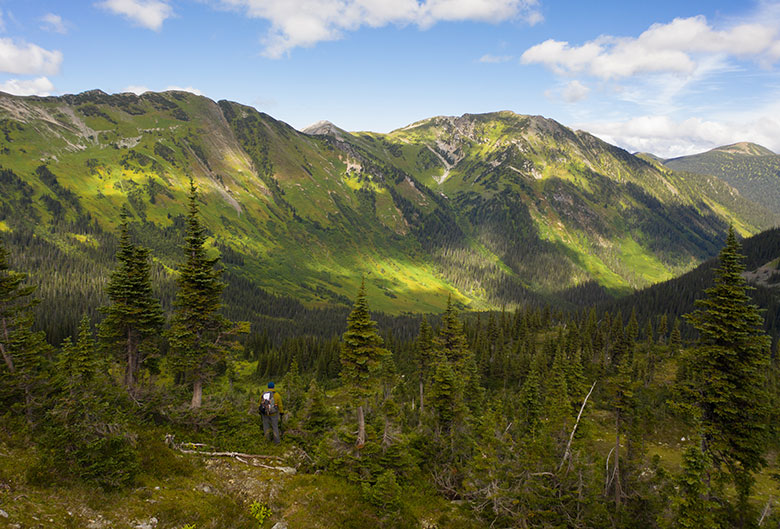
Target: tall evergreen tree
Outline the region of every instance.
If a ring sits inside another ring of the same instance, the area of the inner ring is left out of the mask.
[[[752,474],[765,466],[764,453],[767,441],[766,378],[769,356],[770,340],[763,330],[763,319],[747,293],[750,288],[741,274],[744,270],[740,246],[732,228],[719,258],[720,266],[715,272],[714,286],[705,291],[706,297],[696,302],[700,309],[686,316],[699,333],[697,345],[694,351],[693,395],[698,408],[703,452],[717,468],[726,468],[736,487],[741,507],[746,507],[753,481]]]
[[[429,376],[430,370],[434,359],[433,348],[433,331],[425,316],[423,316],[420,326],[417,340],[415,341],[414,352],[418,374],[419,394],[419,400],[420,414],[424,413],[424,389],[425,383]]]
[[[553,434],[563,435],[569,418],[571,414],[571,405],[567,380],[567,372],[562,343],[558,342],[551,370],[548,376],[546,385],[545,406],[545,410],[550,430]]]
[[[203,385],[212,376],[215,364],[227,358],[228,349],[235,344],[231,339],[238,333],[248,331],[248,322],[231,323],[219,313],[224,285],[220,280],[221,270],[215,268],[219,258],[206,256],[206,230],[200,221],[197,188],[191,179],[185,242],[186,262],[179,268],[178,289],[169,333],[170,349],[169,358],[173,367],[185,375],[185,380],[192,384],[193,392],[191,408],[196,409],[201,406]]]
[[[451,363],[441,354],[437,359],[433,367],[431,387],[429,394],[429,406],[435,419],[438,434],[450,439],[451,443],[453,438],[452,431],[453,424],[463,413],[463,387],[459,382]]]
[[[659,344],[662,345],[666,344],[667,336],[666,336],[668,329],[668,319],[665,313],[660,316],[658,325],[657,334],[657,339]]]
[[[101,342],[117,357],[124,363],[124,385],[132,395],[136,392],[139,371],[146,356],[154,346],[149,346],[152,339],[158,337],[164,322],[162,307],[158,299],[154,297],[152,291],[148,250],[134,245],[130,239],[127,217],[123,211],[121,220],[119,246],[116,256],[118,263],[106,288],[111,304],[101,310],[106,314],[99,331]]]
[[[462,323],[450,297],[445,311],[442,317],[441,327],[438,334],[434,340],[434,348],[437,354],[442,355],[452,364],[453,371],[462,381],[465,386],[476,386],[478,382],[478,369],[476,363],[475,356],[469,347]]]
[[[674,320],[672,329],[669,338],[668,348],[670,354],[674,354],[679,353],[682,346],[682,339],[680,327],[680,321],[677,317]]]
[[[45,371],[52,350],[46,342],[43,332],[32,331],[34,320],[32,310],[36,302],[32,297],[35,286],[24,285],[28,274],[10,271],[7,261],[8,252],[0,243],[0,353],[3,359],[0,369],[0,398],[13,408],[20,404],[29,423],[33,422],[37,393],[45,387]]]
[[[380,382],[380,373],[390,352],[382,347],[382,339],[377,333],[375,327],[376,323],[370,319],[370,312],[366,295],[364,280],[361,285],[353,308],[347,319],[347,329],[342,337],[341,353],[340,358],[342,367],[340,375],[348,389],[357,409],[358,433],[356,445],[360,449],[366,443],[365,417],[365,406],[369,398],[379,390]]]
[[[541,377],[542,367],[541,355],[534,355],[530,370],[521,389],[518,401],[521,422],[531,437],[535,437],[540,422],[542,410]]]

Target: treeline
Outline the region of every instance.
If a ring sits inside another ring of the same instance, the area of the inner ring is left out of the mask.
[[[223,287],[215,258],[209,258],[205,250],[206,230],[200,223],[196,187],[191,183],[189,211],[185,221],[185,242],[171,315],[166,318],[160,300],[153,294],[150,251],[134,243],[131,236],[126,214],[122,215],[114,269],[100,287],[108,301],[98,309],[103,316],[95,338],[89,312],[83,312],[76,337],[66,337],[57,349],[48,343],[44,332],[34,330],[35,287],[26,283],[27,275],[9,270],[6,248],[0,244],[0,351],[4,363],[0,375],[0,400],[10,413],[10,427],[33,436],[42,453],[38,462],[29,469],[29,480],[44,483],[57,473],[76,476],[109,489],[130,485],[139,470],[139,456],[133,433],[146,413],[161,414],[159,402],[144,411],[133,407],[152,394],[151,403],[161,396],[153,378],[163,370],[174,379],[172,395],[191,392],[190,410],[200,410],[204,386],[226,368],[241,347],[235,338],[250,331],[248,322],[231,322],[220,313]],[[93,275],[91,281],[101,280]]]
[[[660,316],[641,325],[633,311],[628,317],[589,310],[579,315],[535,309],[478,317],[465,327],[451,303],[435,327],[423,318],[415,342],[390,346],[378,336],[361,289],[341,339],[340,398],[348,397],[347,409],[330,408],[311,372],[300,374],[297,358],[283,380],[285,390],[304,405],[292,411],[291,433],[309,454],[308,469],[330,472],[362,485],[366,499],[390,513],[398,525],[412,525],[402,492],[423,477],[445,497],[466,502],[488,527],[751,527],[763,515],[753,498],[755,474],[766,465],[767,446],[777,447],[778,357],[771,354],[758,311],[745,294],[736,238],[730,237],[713,285],[700,309],[687,317],[701,335],[692,347],[682,343],[679,324]],[[675,468],[651,453],[650,446],[660,440],[681,440],[682,463]],[[780,521],[764,512],[763,523]]]
[[[0,245],[0,354],[0,402],[6,411],[0,428],[5,439],[36,445],[36,459],[23,478],[36,486],[77,479],[109,490],[132,486],[142,473],[175,472],[176,465],[151,459],[139,443],[159,427],[234,450],[262,450],[262,433],[252,413],[259,381],[277,380],[287,403],[285,442],[296,444],[300,470],[327,473],[362,487],[364,501],[375,506],[379,523],[387,527],[419,527],[404,490],[426,489],[469,506],[475,518],[492,527],[751,527],[761,516],[755,498],[755,476],[767,465],[766,450],[780,448],[780,361],[763,327],[764,319],[748,296],[739,244],[732,232],[697,307],[678,317],[635,304],[629,309],[568,311],[530,304],[517,310],[461,316],[451,300],[441,316],[411,315],[374,321],[362,286],[350,311],[312,311],[295,302],[270,296],[233,277],[233,294],[260,323],[253,333],[238,311],[222,310],[228,276],[204,247],[208,231],[200,223],[196,188],[191,184],[189,211],[181,224],[179,274],[165,299],[154,288],[153,252],[135,242],[138,234],[124,214],[113,244],[114,258],[104,275],[84,273],[96,297],[79,301],[84,305],[76,335],[55,343],[35,326],[36,311],[55,312],[59,307],[37,305],[25,274],[11,271],[6,249]],[[678,467],[650,448],[684,437]],[[31,238],[23,241],[38,249],[21,259],[30,271],[39,269],[33,257],[60,250]],[[695,343],[684,340],[682,321],[697,331]],[[778,524],[778,513],[769,513],[764,522]],[[90,319],[96,310],[102,318],[96,328]],[[285,316],[274,327],[272,314]],[[763,249],[750,259],[761,263]],[[95,230],[91,237],[109,237]]]
[[[696,300],[702,297],[704,291],[712,286],[714,276],[713,271],[717,266],[717,259],[712,259],[702,264],[695,269],[677,278],[646,288],[626,297],[606,301],[599,304],[600,311],[626,311],[635,310],[639,319],[644,321],[658,314],[665,314],[670,319],[679,318],[694,310]],[[747,270],[754,270],[778,258],[778,248],[780,248],[780,229],[775,228],[743,240],[743,249],[745,256],[745,266]],[[764,327],[775,342],[780,335],[780,304],[777,293],[777,286],[754,285],[749,294],[754,301],[764,312]],[[694,332],[690,326],[682,325],[683,337],[694,338]]]

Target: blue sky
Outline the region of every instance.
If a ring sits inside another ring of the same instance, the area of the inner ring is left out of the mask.
[[[631,151],[649,151],[669,158],[739,141],[755,141],[780,153],[780,2],[665,1],[645,2],[534,0],[100,0],[88,1],[0,0],[0,90],[23,95],[75,93],[95,88],[109,92],[186,89],[217,99],[228,99],[251,105],[298,128],[326,118],[344,129],[386,132],[426,117],[505,110],[551,117],[570,127],[584,129]]]

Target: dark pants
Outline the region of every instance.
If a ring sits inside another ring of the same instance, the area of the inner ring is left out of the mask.
[[[266,439],[268,438],[269,430],[273,429],[273,439],[274,443],[280,443],[279,420],[281,414],[277,413],[272,415],[262,415],[263,423],[263,429]]]

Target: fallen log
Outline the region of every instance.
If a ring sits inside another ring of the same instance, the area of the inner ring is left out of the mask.
[[[189,450],[177,447],[173,447],[182,453],[199,455],[209,457],[229,457],[236,458],[259,459],[275,459],[277,460],[284,459],[280,456],[265,455],[255,454],[249,454],[238,452],[214,452],[198,450]]]

